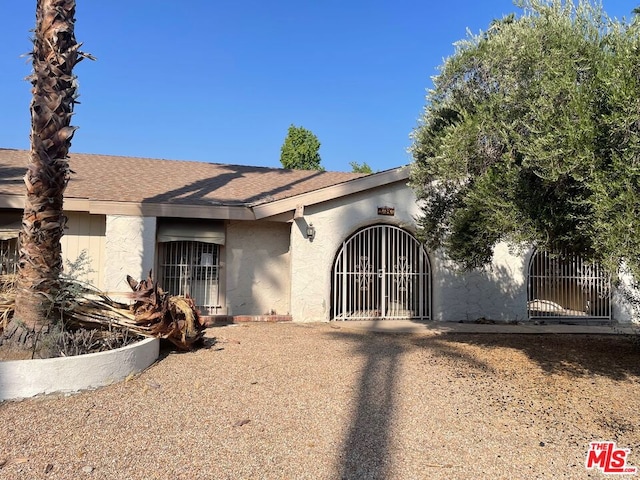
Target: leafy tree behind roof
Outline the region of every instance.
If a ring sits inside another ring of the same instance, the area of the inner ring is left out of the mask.
[[[325,170],[321,165],[321,158],[319,152],[320,142],[316,136],[311,131],[301,127],[290,125],[287,135],[281,148],[281,155],[280,160],[283,167],[289,169],[316,170]]]
[[[520,0],[523,14],[494,21],[488,31],[457,42],[454,55],[445,61],[430,93],[419,126],[413,131],[413,156],[412,185],[424,206],[419,222],[420,234],[431,248],[443,248],[452,259],[465,268],[476,268],[490,263],[494,246],[502,241],[554,249],[564,248],[598,258],[613,272],[624,260],[640,279],[640,121],[640,49],[638,24],[609,19],[600,6],[587,1]]]
[[[352,168],[352,173],[362,173],[369,174],[373,173],[373,171],[369,165],[365,162],[361,164],[355,161],[351,161],[353,162],[349,162],[349,164]]]

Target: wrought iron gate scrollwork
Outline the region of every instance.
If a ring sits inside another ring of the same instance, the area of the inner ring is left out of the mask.
[[[360,230],[344,241],[335,258],[332,279],[332,318],[340,320],[378,318],[393,319],[407,318],[423,320],[429,320],[431,308],[431,272],[429,258],[423,246],[408,232],[398,227],[390,225],[375,225]]]
[[[394,280],[397,283],[399,291],[407,291],[407,287],[410,274],[414,272],[411,271],[411,266],[409,265],[405,256],[398,257],[398,263],[394,266],[394,270],[396,273]]]
[[[368,290],[372,279],[373,273],[370,264],[370,259],[366,256],[361,256],[358,264],[356,267],[356,276],[355,280],[361,290]]]

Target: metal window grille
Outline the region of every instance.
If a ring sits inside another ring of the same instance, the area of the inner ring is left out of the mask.
[[[219,246],[215,244],[192,241],[161,242],[159,255],[160,261],[159,276],[160,284],[165,290],[174,295],[190,295],[201,312],[206,315],[212,315],[218,313],[221,308],[219,301]]]
[[[337,254],[333,269],[332,290],[332,317],[337,320],[385,318],[383,319],[409,319],[429,320],[431,307],[431,280],[429,259],[422,245],[409,233],[397,227],[388,225],[376,225],[361,230],[345,241]]]
[[[0,275],[11,275],[17,273],[19,256],[18,239],[14,238],[15,239],[0,240]]]
[[[541,250],[534,253],[529,264],[527,301],[528,315],[531,320],[536,318],[586,320],[593,319],[611,321],[611,278],[598,263],[586,260],[578,254],[566,252],[550,252]]]

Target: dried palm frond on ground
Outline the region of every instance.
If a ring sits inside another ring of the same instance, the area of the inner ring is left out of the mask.
[[[56,335],[56,344],[61,355],[70,355],[92,351],[101,351],[110,347],[122,346],[140,336],[154,337],[166,339],[182,350],[190,350],[203,339],[204,324],[192,299],[188,297],[173,296],[161,289],[149,273],[148,278],[139,282],[128,276],[127,280],[133,291],[130,295],[134,302],[130,305],[115,301],[95,288],[72,281],[67,282],[63,289],[70,294],[61,296],[56,303],[64,325]],[[15,291],[9,279],[2,278],[0,287],[0,333],[5,328],[13,313],[15,301]]]
[[[67,314],[68,322],[87,328],[110,325],[114,328],[126,328],[141,335],[166,339],[182,350],[190,350],[203,338],[204,324],[191,297],[173,296],[166,292],[154,281],[150,272],[148,278],[139,282],[127,275],[127,280],[133,291],[131,295],[134,303],[130,306],[113,300],[96,290],[87,288],[85,294],[76,298],[74,307]]]
[[[192,299],[188,296],[172,296],[162,290],[153,279],[150,271],[148,278],[139,282],[127,275],[127,280],[133,291],[134,304],[132,308],[136,325],[145,327],[151,335],[169,340],[179,348],[189,349],[203,338],[204,324]]]

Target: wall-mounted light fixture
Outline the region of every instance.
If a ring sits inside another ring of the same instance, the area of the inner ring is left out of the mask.
[[[316,234],[315,228],[311,222],[307,227],[306,230],[306,235],[309,240],[313,240],[314,236],[315,238],[315,232]]]

